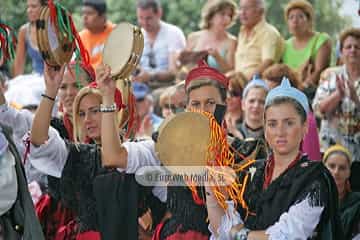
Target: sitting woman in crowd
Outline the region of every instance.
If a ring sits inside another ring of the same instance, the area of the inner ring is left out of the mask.
[[[305,93],[310,99],[313,99],[319,80],[321,72],[330,65],[331,55],[331,44],[329,36],[325,33],[314,32],[313,28],[315,19],[314,10],[311,4],[305,0],[292,0],[287,5],[285,9],[285,19],[287,23],[289,31],[292,36],[286,41],[284,53],[281,61],[300,74],[300,82]]]
[[[351,168],[351,154],[348,149],[340,145],[333,145],[324,153],[323,162],[329,170],[334,178],[338,191],[340,214],[343,226],[343,231],[345,236],[344,240],[357,239],[360,235],[360,193],[351,191],[349,180]]]
[[[180,62],[183,64],[192,63],[192,65],[196,64],[197,59],[193,57],[188,57],[187,61],[183,61],[182,57],[186,57],[189,52],[204,52],[203,56],[207,55],[206,59],[209,66],[217,69],[221,72],[228,72],[234,68],[234,56],[236,48],[236,38],[226,31],[232,24],[234,22],[236,14],[236,5],[233,0],[217,0],[213,1],[207,1],[202,9],[201,16],[202,17],[200,25],[201,30],[197,32],[191,33],[188,37],[186,49],[183,53],[180,54]]]
[[[33,166],[46,174],[59,178],[60,199],[78,214],[75,226],[78,239],[118,239],[122,237],[126,239],[137,239],[138,233],[138,217],[147,210],[145,200],[151,198],[146,195],[149,191],[140,190],[132,174],[125,174],[130,172],[121,172],[101,167],[101,139],[100,135],[101,129],[101,112],[117,111],[122,106],[120,91],[116,92],[117,105],[110,108],[102,108],[102,94],[95,83],[81,89],[74,100],[73,113],[73,131],[75,143],[64,141],[54,129],[50,128],[51,112],[54,104],[53,100],[57,94],[62,81],[63,66],[59,72],[47,66],[45,66],[45,79],[46,91],[34,118],[32,129],[30,137],[31,142],[29,160]],[[139,201],[143,207],[139,210]],[[98,76],[103,77],[102,73]],[[110,224],[114,222],[118,224]]]
[[[352,155],[352,161],[360,161],[360,97],[360,28],[351,28],[343,32],[340,37],[340,48],[343,65],[327,69],[321,76],[320,84],[317,90],[313,105],[314,112],[321,120],[320,139],[323,152],[330,146],[337,143],[348,148]]]
[[[321,162],[309,161],[299,149],[302,140],[307,130],[307,115],[309,108],[307,97],[300,91],[290,86],[289,80],[285,79],[280,86],[273,89],[268,93],[265,103],[264,119],[265,123],[265,138],[272,152],[265,162],[258,162],[250,168],[247,174],[249,180],[245,182],[245,191],[243,197],[244,201],[237,205],[239,213],[235,210],[233,205],[230,201],[226,211],[219,205],[211,188],[206,186],[206,201],[210,223],[209,228],[213,235],[213,239],[246,239],[250,240],[265,239],[342,239],[340,225],[337,217],[337,192],[331,175]]]
[[[263,75],[266,83],[269,87],[271,89],[275,88],[276,86],[280,85],[282,78],[285,77],[289,80],[292,86],[300,90],[301,90],[301,84],[299,84],[298,76],[295,71],[291,70],[287,65],[283,64],[275,64],[266,69]],[[308,124],[308,131],[303,140],[301,147],[302,151],[307,154],[310,160],[321,161],[320,145],[315,117],[312,111],[309,111],[307,118]]]
[[[32,64],[32,71],[39,74],[43,74],[44,69],[44,65],[42,57],[37,45],[36,30],[36,21],[39,17],[41,8],[47,4],[47,0],[27,0],[27,13],[29,22],[23,25],[20,29],[18,35],[18,42],[16,50],[16,54],[13,65],[13,78],[24,73],[24,69],[27,54],[31,58]]]

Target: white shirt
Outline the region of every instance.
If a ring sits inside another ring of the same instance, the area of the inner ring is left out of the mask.
[[[4,125],[10,127],[12,130],[12,135],[14,142],[21,157],[24,157],[26,148],[23,137],[28,133],[31,129],[33,118],[33,113],[27,110],[18,110],[11,107],[6,104],[2,104],[0,107],[0,122]],[[24,168],[28,183],[35,181],[42,184],[46,183],[46,178],[43,173],[40,172],[31,165],[29,161],[25,161]]]
[[[324,207],[315,206],[315,208],[309,204],[310,199],[307,196],[305,199],[298,203],[290,207],[288,211],[283,213],[280,217],[278,221],[271,226],[266,229],[264,229],[266,234],[269,236],[269,240],[307,240],[313,234],[316,227],[320,220]],[[243,223],[243,221],[240,215],[234,207],[232,202],[228,202],[228,208],[224,216],[222,216],[220,225],[217,230],[218,238],[213,235],[214,231],[209,224],[209,229],[212,234],[210,240],[229,240],[231,239],[229,235],[231,228],[236,225]]]
[[[0,122],[4,125],[9,127],[12,129],[13,137],[15,143],[21,156],[23,156],[23,155],[25,151],[25,147],[22,140],[24,135],[31,129],[32,122],[33,118],[33,114],[30,111],[26,110],[17,110],[9,106],[5,102],[5,104],[0,105]]]
[[[39,146],[35,146],[31,143],[30,149],[29,160],[33,166],[42,172],[48,175],[60,178],[67,159],[69,154],[69,152],[64,141],[56,130],[50,127],[48,135],[49,135],[49,139],[43,144]],[[140,167],[149,166],[159,166],[160,163],[156,156],[154,149],[154,143],[151,139],[146,141],[134,142],[127,142],[123,144],[128,154],[127,169],[117,169],[121,172],[124,171],[129,174],[135,173]],[[166,201],[166,188],[159,189],[155,187],[153,190],[153,194],[158,197],[162,202]]]
[[[142,56],[140,62],[140,66],[146,71],[152,73],[161,71],[165,71],[169,70],[169,56],[174,53],[179,52],[185,48],[186,42],[185,36],[181,29],[174,25],[161,21],[160,22],[160,29],[157,35],[152,47],[148,38],[146,31],[143,30],[144,38],[144,47]],[[157,66],[154,68],[150,67],[151,60]],[[153,60],[150,59],[153,58]]]

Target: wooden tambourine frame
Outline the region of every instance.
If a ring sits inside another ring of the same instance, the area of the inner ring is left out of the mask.
[[[130,74],[135,70],[140,61],[144,45],[144,38],[140,28],[129,23],[124,22],[117,25],[110,34],[105,44],[103,51],[103,63],[109,65],[112,71],[111,76],[116,82],[117,88],[122,92],[122,100],[127,106],[132,92],[131,82],[129,78]],[[120,126],[124,127],[128,123],[129,117],[129,109],[128,107],[119,111],[119,118]]]
[[[142,53],[144,45],[144,40],[143,35],[140,28],[129,23],[120,23],[113,29],[106,42],[103,51],[103,63],[109,65],[112,71],[112,76],[114,80],[123,80],[127,79],[138,64],[140,60]]]
[[[36,23],[36,35],[39,49],[45,62],[50,66],[57,67],[69,62],[71,58],[75,48],[75,41],[70,41],[67,36],[65,36],[57,31],[53,25],[50,20],[50,9],[46,6],[41,9],[40,16]],[[63,14],[67,14],[65,11]]]

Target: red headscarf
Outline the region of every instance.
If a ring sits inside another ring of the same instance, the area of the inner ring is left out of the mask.
[[[229,83],[229,79],[221,73],[216,69],[208,66],[206,62],[204,60],[200,60],[197,67],[191,70],[188,74],[185,81],[185,88],[187,88],[190,82],[197,79],[204,78],[209,78],[215,80],[225,87],[227,90]]]

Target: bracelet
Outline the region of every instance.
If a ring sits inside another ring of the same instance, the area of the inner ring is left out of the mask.
[[[115,103],[111,104],[110,106],[106,106],[102,104],[100,106],[100,112],[107,113],[111,112],[115,112],[117,109],[117,107]]]
[[[41,94],[41,97],[48,99],[55,102],[56,99],[45,94]]]
[[[248,235],[250,231],[248,228],[243,227],[241,230],[234,234],[236,235],[232,238],[235,240],[246,240],[248,239]]]

